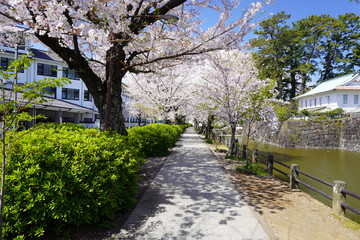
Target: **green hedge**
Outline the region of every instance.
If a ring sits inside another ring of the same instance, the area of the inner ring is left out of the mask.
[[[44,128],[27,132],[16,143],[11,146],[9,159],[7,163],[4,214],[4,236],[8,239],[13,236],[25,234],[31,238],[43,235],[45,231],[63,232],[63,227],[67,224],[77,225],[94,223],[105,224],[113,218],[116,211],[127,209],[131,206],[139,178],[137,172],[143,160],[139,155],[138,146],[130,144],[127,138],[113,133],[106,133],[93,129],[86,129],[72,125],[61,125],[51,124]],[[21,136],[26,132],[20,132]]]
[[[135,127],[131,128],[128,132],[128,136],[130,141],[133,145],[137,146],[141,146],[141,150],[145,155],[146,157],[157,156],[163,156],[167,154],[169,149],[170,148],[174,147],[177,140],[181,134],[186,129],[186,125],[178,125],[156,124],[153,124],[140,127]]]
[[[20,132],[18,136],[20,138],[10,148],[10,153],[7,164],[3,232],[6,239],[22,235],[27,238],[41,237],[45,232],[66,233],[65,226],[70,225],[92,224],[109,225],[116,212],[128,209],[133,203],[139,177],[137,173],[141,164],[143,164],[143,156],[162,156],[168,153],[168,149],[174,146],[181,133],[185,130],[186,126],[175,126],[154,124],[149,126],[131,128],[128,137],[109,132],[101,132],[95,129],[85,129],[82,125],[66,124],[47,124],[38,129]]]

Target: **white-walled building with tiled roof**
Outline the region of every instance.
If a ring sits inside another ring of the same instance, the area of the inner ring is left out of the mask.
[[[359,98],[360,94],[360,74],[356,73],[351,73],[331,79],[320,84],[318,86],[302,95],[293,98],[299,102],[299,112],[303,109],[307,109],[311,112],[323,112],[330,111],[337,108],[342,108],[348,113],[360,113],[360,102]]]
[[[42,114],[48,118],[44,121],[62,123],[65,122],[80,123],[88,127],[99,127],[99,121],[97,118],[98,111],[93,101],[92,97],[83,81],[78,77],[75,71],[68,68],[65,62],[58,58],[55,54],[46,51],[30,48],[32,49],[28,49],[33,55],[33,61],[28,69],[19,70],[17,83],[22,84],[36,80],[40,80],[45,78],[52,78],[67,77],[72,82],[63,87],[51,89],[54,95],[48,96],[51,100],[42,104],[36,104],[33,108],[29,109],[30,113],[35,115]],[[15,57],[15,49],[10,47],[0,46],[0,65],[2,69],[6,69],[10,63]],[[27,50],[19,48],[18,53],[19,56],[27,53]],[[28,125],[30,126],[36,124],[35,119]],[[37,121],[42,121],[44,120],[36,120]]]

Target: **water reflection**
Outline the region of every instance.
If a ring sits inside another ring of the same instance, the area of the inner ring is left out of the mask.
[[[261,152],[274,155],[275,159],[288,165],[295,164],[299,164],[299,169],[312,175],[332,183],[336,180],[341,180],[347,182],[347,189],[360,195],[360,153],[345,151],[337,149],[320,149],[298,148],[285,148],[268,144],[257,145],[257,149]],[[332,189],[324,185],[300,175],[300,179],[331,195],[332,195]],[[356,200],[349,196],[347,199],[347,203],[360,210],[360,200]],[[328,204],[330,203],[322,197],[314,193],[310,190],[304,189],[305,191]],[[348,216],[354,219],[355,217],[358,222],[360,222],[360,216],[354,217],[353,213]],[[290,171],[278,165],[276,167],[286,172]]]

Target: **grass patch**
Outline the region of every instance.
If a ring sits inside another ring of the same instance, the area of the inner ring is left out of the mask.
[[[214,141],[211,139],[206,139],[205,142],[209,144],[214,144]]]
[[[250,163],[249,163],[244,166],[238,166],[236,169],[237,172],[239,173],[251,175],[263,176],[267,176],[268,175],[266,171],[262,168],[256,164]]]
[[[359,230],[360,228],[360,224],[357,223],[345,217],[342,217],[337,215],[333,213],[330,215],[332,216],[336,219],[340,221],[345,227],[355,230]]]
[[[233,156],[231,157],[227,155],[226,154],[225,159],[229,159],[239,161],[244,161],[246,160],[242,157]]]

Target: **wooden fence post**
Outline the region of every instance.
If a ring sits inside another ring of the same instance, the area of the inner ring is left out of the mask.
[[[273,175],[273,162],[274,160],[273,155],[268,155],[267,162],[267,171],[269,175]]]
[[[242,156],[245,161],[246,164],[248,164],[247,153],[247,146],[245,145],[243,145],[243,151]]]
[[[298,189],[299,187],[298,182],[295,180],[299,178],[298,169],[298,164],[291,164],[290,169],[290,188],[293,189]]]
[[[256,148],[253,152],[252,161],[255,165],[256,164],[258,160],[258,151]]]
[[[345,209],[341,204],[346,202],[346,194],[341,192],[342,190],[346,188],[346,183],[343,181],[334,181],[333,193],[332,208],[336,215],[345,216]]]

